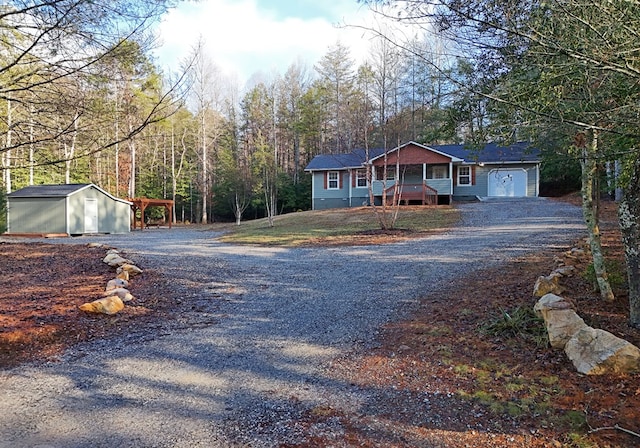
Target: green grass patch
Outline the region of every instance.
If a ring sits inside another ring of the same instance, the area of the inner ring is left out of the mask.
[[[226,224],[222,227],[227,233],[219,239],[225,242],[240,244],[251,244],[281,246],[300,246],[314,244],[365,244],[368,237],[389,235],[389,241],[393,240],[394,236],[420,235],[449,228],[459,220],[459,211],[451,207],[408,207],[404,210],[400,209],[394,231],[382,232],[378,219],[371,206],[352,209],[337,209],[291,213],[275,217],[274,226],[270,228],[267,219],[242,222],[240,226]]]
[[[626,283],[626,268],[621,261],[613,259],[605,259],[605,266],[609,283],[612,288],[623,288]],[[596,291],[598,287],[594,266],[592,262],[587,267],[585,271],[582,275],[584,279],[590,282]]]
[[[511,310],[500,310],[500,314],[487,322],[479,329],[483,333],[489,335],[502,337],[506,339],[515,338],[519,338],[534,343],[539,347],[546,347],[548,344],[548,338],[546,330],[544,326],[544,321],[536,315],[531,307],[523,306],[519,306]]]

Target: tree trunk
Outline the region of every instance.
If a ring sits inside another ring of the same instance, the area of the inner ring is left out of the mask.
[[[35,152],[34,143],[34,106],[31,102],[29,112],[30,110],[29,117],[29,185],[34,185],[34,169],[35,163],[34,156]]]
[[[588,230],[591,251],[596,279],[602,298],[606,301],[613,301],[615,297],[610,286],[605,265],[605,258],[602,251],[601,240],[597,210],[597,206],[594,200],[594,195],[599,194],[599,191],[594,191],[594,186],[598,173],[596,155],[598,148],[598,132],[594,130],[592,136],[591,142],[587,143],[583,149],[583,156],[581,161],[582,175],[582,208],[584,220]]]
[[[130,152],[130,170],[131,170],[130,174],[128,192],[128,198],[136,198],[136,160],[137,156],[136,151],[136,142],[132,137],[128,141]],[[133,124],[130,117],[129,120],[129,132],[131,136],[133,132]]]
[[[630,312],[630,323],[633,327],[640,328],[640,212],[640,160],[636,159],[629,168],[630,177],[629,182],[623,190],[621,201],[619,205],[619,220],[626,261],[628,281]]]
[[[5,145],[6,150],[5,151],[4,175],[4,177],[6,192],[8,194],[12,192],[11,164],[12,126],[12,114],[11,101],[9,98],[7,101],[7,129]]]
[[[299,185],[300,156],[300,138],[298,130],[296,128],[293,141],[294,151],[294,160],[293,181],[294,185]]]
[[[73,131],[70,144],[68,146],[66,142],[64,142],[65,172],[65,184],[70,184],[71,181],[70,176],[73,157],[75,156],[75,148],[77,139],[78,131],[78,127],[79,113],[80,112],[76,111],[73,122]]]
[[[275,182],[276,182],[274,174],[274,179],[271,179],[267,168],[264,173],[265,183],[264,189],[265,199],[265,205],[268,221],[270,227],[274,227],[275,223],[274,218],[277,212],[276,208],[277,206],[277,192]]]
[[[176,203],[176,197],[177,183],[175,161],[175,133],[174,124],[172,120],[171,125],[171,173],[172,191],[171,195],[173,202],[174,200],[173,214],[172,218],[174,223],[177,222],[177,213],[175,205]]]
[[[234,197],[233,210],[236,221],[236,225],[240,227],[242,216],[248,205],[245,195],[244,194],[241,200],[239,192],[236,189]]]
[[[201,220],[202,224],[207,224],[208,220],[207,209],[208,183],[208,166],[206,138],[206,130],[205,113],[203,108],[201,115],[201,129],[202,137],[201,146],[202,168],[202,211]]]

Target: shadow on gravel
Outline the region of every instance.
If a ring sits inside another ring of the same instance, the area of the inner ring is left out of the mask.
[[[514,210],[511,216],[497,204],[465,207],[465,226],[442,235],[385,246],[292,249],[226,245],[215,241],[215,234],[180,230],[147,230],[130,235],[90,239],[120,248],[146,268],[161,270],[166,276],[165,286],[175,301],[179,324],[159,336],[114,347],[115,341],[89,346],[92,353],[47,368],[32,377],[10,379],[6,384],[16,394],[34,381],[43,381],[32,399],[18,400],[0,421],[0,437],[15,446],[32,446],[37,443],[68,447],[235,446],[270,447],[313,440],[313,431],[342,431],[337,420],[323,423],[323,429],[301,425],[303,415],[328,409],[362,415],[363,421],[371,415],[367,408],[370,398],[390,393],[383,389],[364,389],[327,377],[322,369],[336,357],[374,344],[379,326],[412,310],[419,299],[480,266],[498,265],[522,253],[563,246],[582,231],[578,213],[565,205],[565,213],[549,217],[539,208],[536,216],[527,216],[528,210]],[[458,431],[466,430],[465,425],[438,421],[437,412],[441,397],[425,394],[423,401],[426,407],[415,422],[416,427]],[[394,436],[382,426],[375,428],[375,440],[394,442]],[[394,426],[394,408],[374,411],[387,419],[386,425]],[[469,409],[448,399],[445,404],[459,406],[462,416]]]

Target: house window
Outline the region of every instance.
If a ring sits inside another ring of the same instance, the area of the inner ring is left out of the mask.
[[[393,166],[388,166],[386,172],[386,180],[391,181],[395,180],[396,169],[395,165]],[[376,172],[376,179],[379,180],[384,180],[384,167],[377,167]]]
[[[328,189],[339,189],[339,172],[335,171],[332,171],[328,172]]]
[[[462,166],[458,167],[458,185],[470,185],[472,184],[471,173],[471,167],[469,166]]]
[[[427,179],[448,179],[448,165],[427,165]]]
[[[367,187],[367,181],[366,170],[360,169],[356,171],[356,187]]]

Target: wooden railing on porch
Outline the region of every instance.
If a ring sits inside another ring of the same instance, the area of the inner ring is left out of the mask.
[[[421,201],[422,205],[437,205],[437,200],[438,194],[437,190],[427,185],[425,180],[420,184],[411,184],[403,183],[398,185],[397,190],[395,185],[385,189],[384,193],[387,198],[392,197],[392,204],[399,204],[404,201],[406,206],[410,200]]]

